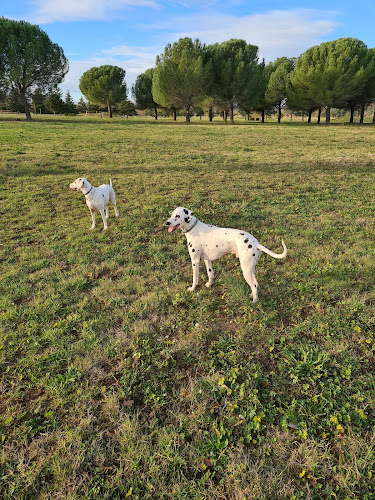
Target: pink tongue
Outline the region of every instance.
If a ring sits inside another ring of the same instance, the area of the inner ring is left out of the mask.
[[[168,228],[168,232],[172,232],[176,229],[178,229],[179,225],[175,225],[177,226],[171,226]]]

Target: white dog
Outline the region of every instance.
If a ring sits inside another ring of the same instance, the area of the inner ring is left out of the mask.
[[[205,261],[208,277],[207,288],[212,286],[214,274],[211,261],[215,260],[226,254],[235,254],[239,259],[244,277],[251,289],[254,303],[258,297],[258,285],[255,275],[255,266],[261,255],[262,251],[277,259],[283,259],[287,254],[287,247],[282,239],[282,243],[284,250],[282,254],[277,254],[271,251],[259,243],[250,233],[236,229],[226,228],[221,228],[203,223],[196,218],[191,211],[183,207],[178,207],[173,212],[171,216],[166,223],[169,227],[167,232],[173,232],[180,227],[187,239],[187,244],[192,263],[193,271],[193,283],[189,290],[193,291],[196,287],[198,283],[199,269],[199,263],[201,258]]]
[[[95,212],[99,211],[102,217],[104,225],[104,230],[107,230],[108,207],[107,205],[110,200],[113,203],[115,211],[115,216],[119,215],[116,204],[116,200],[115,193],[112,186],[112,182],[110,179],[110,185],[104,184],[97,187],[92,186],[87,180],[86,178],[78,178],[68,186],[74,191],[80,190],[85,196],[86,202],[90,210],[92,218],[92,225],[91,229],[95,229]]]

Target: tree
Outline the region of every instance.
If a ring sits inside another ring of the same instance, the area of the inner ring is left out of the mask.
[[[362,93],[364,89],[372,71],[371,55],[365,44],[356,38],[342,38],[337,40],[323,43],[318,46],[311,47],[297,59],[292,77],[294,84],[304,88],[308,98],[313,100],[317,107],[326,107],[326,124],[330,124],[331,107],[341,108]]]
[[[32,25],[26,22],[10,20],[3,17],[0,20],[0,85],[11,91],[17,93],[24,108],[27,120],[31,120],[29,100],[32,92],[37,88],[42,92],[49,88],[55,87],[62,82],[68,70],[68,62],[61,48],[52,42],[46,33],[36,25]]]
[[[312,114],[318,107],[314,100],[308,95],[307,88],[298,81],[294,76],[293,70],[290,76],[290,84],[287,88],[287,98],[288,108],[291,110],[297,110],[308,114],[308,123],[310,123]]]
[[[225,111],[228,109],[230,113],[230,123],[234,124],[234,107],[241,105],[250,105],[256,101],[260,93],[259,82],[260,70],[258,64],[258,47],[247,43],[244,40],[232,39],[228,41],[208,47],[212,59],[213,75],[213,95],[216,102],[224,111],[224,116],[226,116]]]
[[[122,115],[126,115],[127,117],[131,116],[135,116],[137,115],[136,108],[133,102],[129,100],[124,100],[126,101],[121,102],[118,108],[119,113]]]
[[[135,100],[136,107],[141,110],[145,110],[145,109],[154,111],[155,121],[158,117],[157,103],[154,101],[152,93],[152,87],[153,75],[155,71],[155,68],[150,68],[143,73],[138,76],[135,83],[132,87],[132,95]]]
[[[34,113],[44,113],[48,111],[45,105],[45,103],[46,95],[37,88],[32,94],[31,97],[31,103],[32,109]]]
[[[64,113],[66,108],[64,101],[62,99],[62,95],[60,90],[59,89],[49,93],[45,101],[45,105],[49,110],[55,114],[58,113]]]
[[[80,79],[79,87],[83,95],[94,104],[106,106],[108,110],[109,116],[112,119],[112,107],[121,102],[127,98],[127,87],[125,81],[125,70],[116,66],[105,65],[98,67],[94,67],[85,72]]]
[[[185,111],[186,122],[190,122],[190,107],[198,103],[206,96],[210,83],[210,65],[204,62],[204,47],[198,39],[193,42],[190,38],[182,38],[172,45],[168,44],[165,48],[164,53],[157,57],[156,64],[156,68],[153,76],[152,93],[154,101],[167,108],[181,108]]]
[[[369,49],[370,59],[366,69],[367,69],[368,77],[364,87],[361,93],[356,96],[349,99],[347,105],[350,111],[350,123],[353,123],[354,119],[354,113],[357,109],[360,113],[360,123],[363,123],[364,117],[365,108],[375,100],[375,49]]]
[[[86,101],[81,97],[78,102],[76,106],[78,113],[86,113],[87,109],[88,111],[88,106]]]
[[[277,109],[278,113],[278,124],[281,120],[281,111],[286,102],[287,96],[287,89],[290,83],[290,74],[294,66],[295,60],[284,57],[278,58],[275,62],[269,63],[268,70],[270,73],[267,89],[265,93],[265,97],[268,104]]]
[[[69,91],[67,91],[64,101],[65,105],[65,113],[72,114],[77,114],[77,108],[71,96]]]

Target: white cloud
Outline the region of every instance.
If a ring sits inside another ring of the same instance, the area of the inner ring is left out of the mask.
[[[80,98],[79,79],[86,70],[94,66],[109,64],[120,66],[126,70],[126,80],[130,94],[131,85],[135,82],[137,76],[149,68],[154,67],[156,56],[163,52],[166,43],[172,43],[182,37],[198,38],[203,42],[208,44],[225,41],[231,38],[240,38],[259,47],[259,56],[268,62],[282,56],[291,57],[297,56],[313,45],[318,44],[326,37],[331,34],[338,25],[336,19],[337,13],[319,11],[311,9],[295,9],[290,11],[273,11],[261,14],[239,17],[220,14],[213,16],[204,15],[188,16],[166,20],[159,24],[143,26],[142,29],[147,29],[148,35],[152,34],[155,43],[155,34],[159,43],[145,46],[118,45],[102,51],[99,57],[93,57],[85,61],[70,61],[70,70],[64,82],[60,86],[63,91],[69,90],[75,99]],[[186,26],[194,27],[194,31],[186,31]]]
[[[163,37],[169,36],[168,41],[174,41],[181,37],[199,38],[203,43],[210,44],[236,38],[240,38],[259,47],[260,56],[268,61],[284,56],[290,57],[297,56],[313,45],[320,43],[322,39],[334,31],[338,24],[336,20],[337,13],[320,11],[313,9],[294,9],[281,11],[270,11],[263,14],[257,14],[239,17],[217,13],[213,15],[205,14],[186,16],[182,18],[175,18],[153,26],[153,30],[157,29],[163,31]],[[193,27],[193,30],[187,31],[186,26]]]
[[[45,24],[54,22],[86,20],[106,20],[112,18],[115,14],[118,19],[119,12],[128,7],[158,7],[157,1],[151,0],[60,0],[55,1],[47,0],[32,0],[35,10],[32,17],[32,22],[39,24]]]

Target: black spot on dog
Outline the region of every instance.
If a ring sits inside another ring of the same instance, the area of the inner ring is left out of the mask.
[[[104,194],[102,194],[102,195],[104,199]]]
[[[248,248],[252,248],[252,247],[251,243],[249,246],[248,244]]]
[[[215,246],[218,247],[218,245]]]
[[[211,272],[211,269],[209,269],[209,272]]]
[[[188,214],[188,210],[186,209],[184,209],[184,213],[187,214]]]
[[[196,264],[193,264],[194,268]]]
[[[192,252],[195,252],[195,249],[192,249]],[[255,255],[255,254],[254,253],[254,255]]]
[[[240,235],[244,235],[244,233],[240,233]]]
[[[253,253],[253,256],[255,256],[255,253]]]
[[[185,217],[185,219],[184,219],[186,223],[189,223],[190,222],[190,218],[189,217]]]
[[[248,241],[250,240],[246,239],[245,238],[244,243],[248,243]]]

